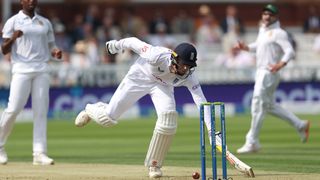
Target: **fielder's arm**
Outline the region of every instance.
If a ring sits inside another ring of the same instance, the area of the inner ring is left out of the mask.
[[[13,44],[16,40],[18,38],[22,36],[23,34],[24,33],[20,30],[16,30],[18,31],[14,31],[12,37],[10,38],[4,38],[4,40],[1,46],[1,49],[4,55],[5,55],[11,52],[11,49]]]

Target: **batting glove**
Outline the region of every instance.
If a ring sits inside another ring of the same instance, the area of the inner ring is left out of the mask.
[[[116,40],[113,40],[106,42],[106,48],[108,53],[112,55],[117,53],[120,52],[120,49],[116,48],[116,43],[117,41]]]

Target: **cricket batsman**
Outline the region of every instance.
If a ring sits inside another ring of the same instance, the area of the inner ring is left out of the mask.
[[[172,141],[177,129],[177,123],[178,114],[176,110],[176,105],[174,95],[174,87],[179,86],[183,86],[187,87],[191,94],[195,103],[199,108],[201,103],[207,102],[197,78],[194,73],[195,68],[197,65],[197,53],[196,49],[192,44],[186,43],[181,43],[173,50],[163,47],[153,46],[133,37],[118,40],[113,40],[106,42],[106,46],[108,54],[114,54],[119,53],[128,48],[139,55],[135,62],[131,67],[129,71],[120,84],[108,104],[104,102],[100,102],[93,104],[87,104],[84,110],[79,113],[75,121],[75,125],[79,127],[83,127],[92,120],[105,127],[108,127],[116,125],[120,116],[141,98],[148,94],[150,95],[157,114],[157,120],[145,160],[145,166],[148,167],[150,178],[158,178],[162,176],[161,168]],[[209,117],[206,122],[207,128],[211,127]]]

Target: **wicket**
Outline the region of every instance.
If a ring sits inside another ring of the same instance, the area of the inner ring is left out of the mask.
[[[212,165],[212,170],[213,180],[217,180],[217,168],[216,139],[216,125],[215,108],[216,106],[220,107],[221,134],[222,162],[222,178],[223,180],[227,180],[227,175],[226,154],[226,136],[225,115],[225,107],[223,102],[207,102],[209,103],[205,103],[201,104],[200,109],[200,140],[201,162],[201,176],[202,180],[206,180],[206,152],[205,147],[206,149],[205,142],[205,118],[205,107],[209,107],[210,111],[211,131],[211,145]]]

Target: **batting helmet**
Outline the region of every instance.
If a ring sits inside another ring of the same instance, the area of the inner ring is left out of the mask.
[[[197,53],[196,49],[192,44],[186,43],[180,43],[174,50],[174,51],[177,55],[180,60],[181,60],[183,64],[189,65],[193,67],[197,66],[196,62],[197,58]]]

